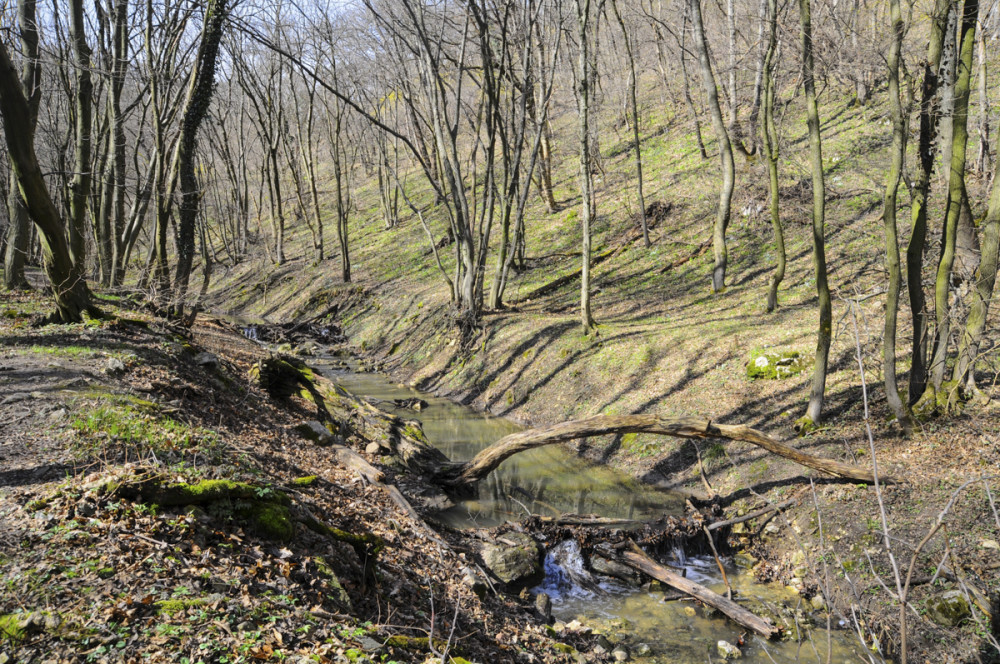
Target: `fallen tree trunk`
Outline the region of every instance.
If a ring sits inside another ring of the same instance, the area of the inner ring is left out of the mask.
[[[833,460],[816,457],[800,452],[759,431],[743,425],[717,424],[705,419],[689,417],[668,417],[640,414],[639,415],[599,416],[523,431],[506,436],[481,452],[467,462],[443,466],[436,475],[436,481],[448,486],[459,487],[471,484],[483,478],[508,458],[520,452],[548,445],[584,438],[611,434],[648,433],[684,438],[717,438],[748,442],[807,467],[836,476],[869,483],[874,483],[873,474],[869,471]],[[890,482],[892,478],[879,478]]]
[[[718,610],[742,626],[768,639],[773,638],[780,633],[780,629],[770,621],[756,615],[723,596],[716,593],[701,585],[687,579],[665,566],[658,563],[647,555],[632,542],[630,550],[622,553],[620,562],[640,571]]]

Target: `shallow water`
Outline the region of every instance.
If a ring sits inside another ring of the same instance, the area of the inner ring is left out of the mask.
[[[660,664],[699,664],[722,661],[716,646],[720,638],[735,644],[743,631],[733,622],[689,601],[664,601],[664,592],[626,586],[591,576],[578,552],[568,542],[546,554],[546,580],[538,587],[552,598],[554,618],[564,622],[577,620],[608,635],[625,634],[634,651],[640,642],[649,645],[650,655],[632,660]],[[553,515],[569,512],[641,520],[682,512],[683,502],[679,496],[640,484],[624,473],[583,460],[556,444],[520,454],[506,461],[479,485],[478,496],[435,516],[455,527],[489,527],[530,514]],[[309,363],[353,393],[384,402],[379,405],[407,419],[419,420],[429,441],[454,460],[465,460],[500,438],[519,429],[514,423],[391,382],[383,375],[355,371],[354,361],[337,358],[315,358]],[[807,630],[803,642],[767,642],[748,634],[741,661],[756,664],[878,662],[851,631],[836,628],[827,635],[825,613],[813,612],[797,594],[778,584],[757,584],[748,572],[728,565],[727,573],[736,598],[784,609],[786,613],[817,622],[817,629]],[[680,550],[672,564],[685,570],[687,577],[724,594],[725,588],[714,559],[701,557],[686,558]],[[393,407],[392,400],[422,398],[428,405],[419,412]]]

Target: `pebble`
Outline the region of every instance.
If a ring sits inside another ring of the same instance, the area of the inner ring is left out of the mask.
[[[125,365],[120,359],[112,357],[108,361],[106,365],[105,372],[112,375],[120,373],[125,370]]]
[[[616,662],[625,662],[629,660],[629,655],[628,651],[623,648],[619,647],[612,651],[612,655]]]
[[[743,654],[739,648],[732,644],[724,640],[719,640],[717,644],[717,651],[724,661],[727,661],[741,658]]]

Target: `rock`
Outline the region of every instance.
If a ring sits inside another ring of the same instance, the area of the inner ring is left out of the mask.
[[[649,655],[651,652],[651,647],[645,643],[641,643],[636,646],[635,651],[636,656],[643,657]]]
[[[980,547],[986,549],[996,550],[1000,550],[1000,543],[997,542],[997,540],[989,539],[985,539],[980,542]]]
[[[473,591],[480,599],[484,598],[489,588],[485,579],[476,571],[469,567],[463,569],[463,576],[462,583]]]
[[[485,565],[496,577],[509,586],[518,588],[527,586],[542,579],[542,549],[528,534],[512,532],[500,536],[496,542],[483,544],[481,555]]]
[[[590,566],[593,572],[618,579],[634,586],[638,586],[641,582],[641,577],[636,571],[629,567],[620,563],[610,560],[598,555],[593,555],[590,560]]]
[[[743,569],[752,569],[757,564],[758,560],[753,556],[747,553],[739,553],[733,556],[733,561],[736,566]]]
[[[552,604],[550,596],[544,592],[542,593],[538,593],[535,598],[535,608],[541,618],[548,623],[552,618]]]
[[[720,656],[722,657],[723,661],[729,661],[741,658],[743,654],[741,650],[736,646],[724,640],[719,640],[717,643],[717,649]]]
[[[625,662],[629,660],[630,656],[628,652],[625,648],[621,647],[616,647],[612,652],[612,656],[616,662]]]
[[[116,375],[124,372],[126,368],[124,363],[120,359],[112,357],[107,362],[105,372],[109,375]]]
[[[820,594],[815,594],[810,600],[810,604],[814,610],[819,611],[826,609],[826,603],[823,596]]]
[[[218,357],[211,353],[207,352],[201,352],[195,356],[195,361],[198,365],[208,369],[213,369],[217,367],[219,363]]]
[[[941,626],[950,627],[958,626],[972,615],[966,596],[959,590],[950,590],[931,597],[926,603],[928,618]]]
[[[786,351],[757,349],[751,352],[750,357],[746,365],[746,373],[747,377],[754,380],[759,379],[782,379],[797,375],[803,372],[809,365],[809,360],[796,351]]]
[[[86,518],[92,517],[97,511],[97,506],[92,502],[88,500],[82,500],[77,503],[75,510],[77,515]]]
[[[314,442],[321,446],[328,446],[334,444],[339,444],[341,441],[339,437],[333,435],[323,424],[316,420],[312,420],[295,426],[294,430],[306,439]]]
[[[54,411],[48,415],[48,420],[52,423],[57,423],[62,421],[66,419],[68,415],[68,412],[66,408],[61,408]]]
[[[365,450],[367,454],[375,456],[380,454],[382,447],[378,442],[371,442],[366,446]]]

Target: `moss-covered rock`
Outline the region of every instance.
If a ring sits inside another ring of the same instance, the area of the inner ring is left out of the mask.
[[[526,587],[539,580],[543,574],[542,567],[542,549],[529,534],[513,532],[504,534],[501,539],[506,541],[491,542],[484,544],[481,553],[485,566],[502,582],[513,588]]]
[[[269,539],[284,541],[289,541],[294,537],[295,527],[288,509],[285,505],[269,502],[255,502],[243,510],[253,529],[260,535]]]
[[[324,558],[320,556],[315,556],[314,562],[320,575],[324,577],[331,589],[330,595],[333,600],[338,604],[349,610],[353,607],[349,595],[336,574]]]
[[[746,365],[746,376],[752,380],[763,379],[784,379],[801,374],[809,365],[809,361],[797,351],[785,351],[773,349],[756,349],[751,352],[750,357]]]
[[[215,603],[224,600],[224,596],[220,594],[216,594],[203,597],[183,598],[155,601],[154,605],[157,612],[165,615],[172,616],[182,612],[191,608],[204,607]]]
[[[965,595],[959,590],[950,590],[927,599],[926,603],[927,615],[933,622],[946,627],[953,627],[959,625],[971,616],[971,609]]]

